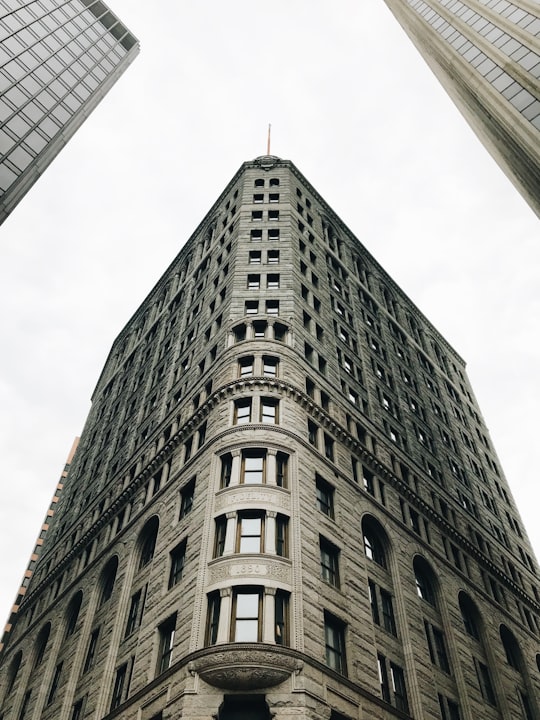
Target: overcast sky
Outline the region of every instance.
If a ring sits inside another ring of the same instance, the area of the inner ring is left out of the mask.
[[[74,437],[81,432],[96,382],[113,340],[244,161],[265,153],[267,124],[272,123],[272,153],[293,161],[380,263],[467,361],[469,376],[536,552],[540,549],[539,497],[540,224],[472,133],[381,0],[295,0],[212,2],[110,0],[110,6],[141,41],[141,54],[0,230],[0,321],[3,335],[0,356],[0,624],[7,616]]]

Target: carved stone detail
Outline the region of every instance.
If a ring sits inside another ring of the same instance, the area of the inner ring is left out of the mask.
[[[273,486],[263,487],[255,489],[249,486],[237,486],[221,492],[216,498],[215,506],[216,512],[231,507],[235,507],[240,504],[247,503],[253,503],[258,505],[271,506],[277,507],[281,509],[290,510],[290,495]]]
[[[251,645],[244,648],[232,649],[229,645],[225,652],[219,648],[189,663],[189,671],[198,673],[203,680],[216,687],[234,690],[245,690],[271,687],[281,683],[292,673],[298,673],[302,668],[303,664],[300,660],[293,658],[282,652],[272,652],[268,650],[258,649]]]
[[[281,560],[264,557],[251,557],[248,559],[242,559],[236,558],[224,558],[214,561],[214,563],[209,569],[209,582],[212,584],[231,578],[272,578],[281,582],[289,584],[292,582],[291,572],[291,568],[289,564]]]

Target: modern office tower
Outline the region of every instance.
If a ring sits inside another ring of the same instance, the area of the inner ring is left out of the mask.
[[[362,245],[291,162],[266,155],[243,165],[114,343],[94,393],[91,410],[62,489],[34,571],[6,638],[1,662],[0,713],[2,720],[108,718],[153,720],[231,718],[389,719],[498,720],[539,718],[540,664],[538,568],[459,356]]]
[[[138,43],[134,37],[101,0],[0,0],[0,222],[1,224],[132,61],[138,52]]]
[[[404,0],[385,0],[387,4],[453,100],[484,144],[536,213],[540,215],[540,9],[535,0]]]

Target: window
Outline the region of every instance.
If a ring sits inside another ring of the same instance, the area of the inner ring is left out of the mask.
[[[220,611],[220,602],[221,600],[219,592],[209,594],[208,599],[207,630],[206,635],[206,645],[214,645],[217,641]]]
[[[77,624],[78,619],[83,597],[82,592],[78,591],[72,599],[69,604],[67,613],[66,636],[67,637],[71,636],[75,631]]]
[[[250,251],[249,254],[249,263],[252,264],[261,264],[262,258],[262,256],[261,251]]]
[[[379,587],[372,581],[372,580],[368,580],[368,586],[369,596],[373,620],[377,625],[381,626],[392,635],[397,636],[397,634],[392,597],[390,593]]]
[[[246,301],[245,304],[245,314],[248,315],[254,315],[258,314],[258,308],[259,304],[258,301]]]
[[[264,397],[260,399],[260,422],[267,424],[277,424],[279,421],[279,401],[276,399]]]
[[[269,356],[263,356],[263,374],[266,376],[277,377],[278,374],[279,360],[278,358]]]
[[[478,681],[482,696],[489,704],[496,705],[495,695],[488,667],[479,660],[475,659],[475,664]]]
[[[321,477],[317,475],[316,478],[316,498],[318,510],[332,519],[334,519],[334,488]]]
[[[236,400],[234,404],[234,416],[233,423],[237,425],[251,423],[251,418],[252,402],[251,397],[247,399]]]
[[[229,486],[231,481],[232,469],[232,456],[229,452],[221,457],[220,488],[224,488]]]
[[[267,289],[279,289],[280,285],[280,275],[278,274],[268,274],[267,277]]]
[[[280,182],[279,178],[270,178],[270,179],[269,183],[270,187],[275,187],[279,186]]]
[[[143,590],[141,588],[132,596],[126,626],[125,637],[127,637],[133,633],[139,626],[142,619],[144,600]]]
[[[326,458],[332,461],[334,460],[334,440],[328,435],[324,432],[324,453]]]
[[[101,581],[102,587],[101,595],[99,605],[101,606],[110,599],[114,588],[118,565],[118,558],[115,556],[109,560],[103,572]]]
[[[230,640],[234,642],[259,642],[261,639],[262,629],[260,620],[262,616],[262,590],[257,588],[241,588],[234,591],[233,600],[233,607]]]
[[[275,316],[279,315],[279,301],[277,300],[267,300],[265,306],[266,310],[266,314]]]
[[[82,698],[73,704],[71,715],[69,720],[82,720],[83,714],[83,709],[84,701]]]
[[[40,665],[43,660],[45,653],[50,632],[51,627],[50,623],[46,623],[39,633],[36,641],[36,645],[35,656],[33,665],[34,669]]]
[[[223,556],[224,552],[225,545],[227,524],[227,520],[226,516],[221,516],[215,519],[215,534],[214,553],[214,557],[219,557]]]
[[[18,720],[24,720],[26,715],[26,713],[30,700],[31,694],[31,690],[28,690],[25,694],[23,700],[20,711],[19,710]]]
[[[267,232],[267,236],[269,241],[276,241],[280,239],[280,230],[276,228],[269,228]]]
[[[261,484],[264,482],[265,472],[266,451],[262,450],[252,450],[250,451],[244,451],[242,458],[242,463],[241,482],[248,484]]]
[[[92,632],[90,638],[86,656],[83,668],[83,673],[87,672],[94,666],[98,642],[99,634],[99,628]]]
[[[415,579],[418,596],[432,606],[436,608],[436,601],[435,588],[431,576],[431,572],[426,564],[422,563],[419,558],[415,558],[414,565]]]
[[[22,652],[18,651],[15,655],[13,659],[10,664],[8,673],[7,678],[6,697],[10,694],[14,687],[20,667],[22,659]]]
[[[157,517],[153,517],[146,525],[141,534],[141,540],[139,560],[138,569],[140,570],[151,562],[154,556],[155,549],[159,524]]]
[[[278,514],[276,518],[276,554],[281,557],[288,557],[288,517]]]
[[[262,221],[263,217],[263,212],[261,211],[252,211],[251,214],[251,220],[254,221]]]
[[[113,688],[110,711],[116,708],[122,703],[124,696],[124,687],[126,683],[127,669],[127,662],[117,669]]]
[[[259,553],[264,552],[264,524],[265,518],[263,512],[255,513],[239,513],[237,527],[237,544],[236,551],[240,553]]]
[[[61,674],[62,670],[63,662],[61,662],[56,666],[47,700],[47,705],[52,704],[55,698],[58,687],[60,683]]]
[[[186,545],[186,540],[184,540],[170,552],[170,568],[168,584],[168,588],[170,589],[179,583],[182,578],[185,561]]]
[[[440,668],[444,672],[450,674],[450,667],[443,632],[426,621],[424,621],[424,625],[430,658],[432,663]]]
[[[402,711],[408,713],[408,704],[405,681],[404,672],[401,667],[391,662],[390,665],[390,673],[392,681],[392,686],[394,697],[394,703],[397,709]]]
[[[438,694],[438,698],[441,716],[442,720],[460,720],[460,716],[459,707],[457,703],[447,698],[440,694]]]
[[[287,487],[288,483],[288,456],[286,453],[278,452],[276,456],[276,485],[279,487]]]
[[[253,242],[258,242],[262,241],[262,230],[259,228],[255,229],[252,229],[250,233],[250,240]],[[262,212],[261,215],[262,217]]]
[[[366,557],[382,567],[385,568],[387,567],[386,557],[383,544],[381,540],[376,533],[374,529],[368,528],[364,530],[363,537],[364,549]]]
[[[191,512],[193,506],[195,485],[195,478],[192,478],[187,484],[181,491],[180,496],[180,508],[179,519],[183,519],[185,516]]]
[[[253,194],[253,203],[257,204],[259,203],[263,203],[264,201],[264,195],[263,193]]]
[[[345,625],[335,617],[325,612],[324,619],[325,644],[326,652],[326,663],[332,670],[345,675],[347,671],[345,649]]]
[[[280,255],[279,254],[279,250],[268,250],[267,255],[267,263],[270,264],[279,264]]]
[[[338,588],[340,587],[339,570],[339,549],[323,537],[319,537],[320,551],[321,576],[324,581]]]
[[[264,338],[266,335],[267,325],[266,321],[255,320],[257,321],[253,321],[253,337],[256,339],[260,338]]]
[[[157,675],[158,675],[164,672],[171,666],[174,642],[177,615],[174,614],[158,627],[159,635],[159,647],[158,654]]]
[[[279,193],[270,193],[269,196],[269,202],[272,203],[278,203],[279,201]]]
[[[381,694],[381,696],[386,702],[390,702],[390,688],[386,663],[386,658],[379,654],[377,657],[378,670]]]
[[[289,646],[289,595],[287,592],[277,589],[275,597],[275,643],[279,645]]]
[[[279,219],[279,210],[269,210],[268,213],[268,220],[271,221],[278,221]]]
[[[252,290],[259,290],[260,288],[260,275],[258,274],[248,274],[247,279],[247,289]]]
[[[264,187],[265,182],[263,178],[257,178],[256,180],[255,178],[254,185],[256,187]]]
[[[253,356],[248,356],[239,359],[238,366],[238,373],[239,377],[248,377],[253,375],[254,365],[254,361]]]

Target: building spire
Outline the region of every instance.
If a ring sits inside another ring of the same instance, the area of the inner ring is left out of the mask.
[[[265,154],[270,155],[271,153],[271,125],[269,122],[268,126],[267,143],[267,153]]]

